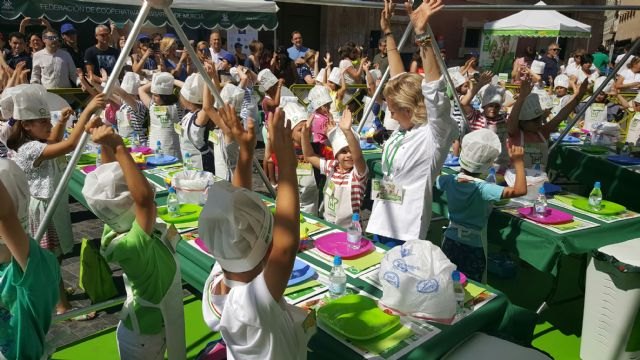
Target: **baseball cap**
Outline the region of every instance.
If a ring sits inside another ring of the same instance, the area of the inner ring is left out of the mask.
[[[152,39],[146,34],[142,33],[138,35],[137,40],[140,41],[145,40],[149,41]]]
[[[229,53],[225,53],[221,55],[219,55],[219,59],[222,60],[226,60],[231,66],[235,65],[236,59],[235,61],[235,56]]]
[[[69,23],[64,23],[61,27],[60,33],[63,34],[70,32],[77,32],[77,31],[73,24]]]

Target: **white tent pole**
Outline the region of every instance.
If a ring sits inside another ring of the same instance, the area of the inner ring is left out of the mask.
[[[89,134],[82,129],[75,129],[75,131],[84,131],[76,148],[48,205],[43,219],[39,226],[34,239],[38,243],[43,236],[62,196],[66,191],[70,177],[75,169],[76,165],[89,138]],[[103,91],[107,98],[111,95],[114,85],[118,78],[118,76],[126,63],[127,57],[137,40],[137,37],[151,8],[148,2],[144,0],[135,22],[127,39],[124,47],[121,51],[111,74],[108,78],[106,86]]]
[[[189,41],[170,7],[164,8],[164,12],[171,25],[173,26],[182,43],[185,44],[185,48],[189,56],[202,76],[206,84],[215,98],[220,104],[225,104],[219,92],[208,75],[203,65],[199,60],[192,46],[189,46]],[[274,199],[276,196],[276,192],[258,161],[254,156],[253,160],[253,164],[264,183],[267,189]]]
[[[562,132],[558,138],[552,145],[549,149],[549,153],[555,148],[570,131],[577,121],[585,114],[587,110],[590,106],[594,102],[596,97],[606,86],[615,76],[619,70],[624,64],[630,56],[636,52],[640,47],[640,38],[636,39],[636,40],[631,48],[624,56],[615,66],[612,72],[608,74],[606,78],[600,85],[597,89],[594,89],[593,94],[582,108],[575,116],[574,118],[569,121],[566,127]]]
[[[373,95],[372,94],[372,99],[367,105],[364,111],[360,122],[358,126],[357,133],[360,134],[364,125],[366,119],[369,114],[372,110],[376,100],[380,95],[384,87],[386,81],[389,77],[390,73],[390,67],[387,67]],[[397,46],[398,54],[401,51],[410,35],[412,31],[412,27],[411,23],[409,23],[402,36]]]

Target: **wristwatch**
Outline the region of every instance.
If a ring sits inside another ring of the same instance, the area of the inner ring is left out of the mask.
[[[422,47],[432,46],[431,45],[431,35],[428,33],[426,32],[415,36],[416,43],[417,43]]]

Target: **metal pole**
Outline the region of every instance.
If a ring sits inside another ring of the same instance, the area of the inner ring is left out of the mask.
[[[189,46],[189,41],[180,24],[170,8],[164,8],[164,12],[171,25],[173,26],[182,43],[185,44],[185,48],[189,56],[202,76],[206,84],[215,98],[220,104],[225,104],[219,92],[208,75],[203,65],[198,58],[193,47]],[[253,160],[253,164],[264,183],[267,189],[274,199],[276,196],[276,192],[257,159],[254,156]]]
[[[359,135],[364,126],[365,120],[373,108],[374,104],[376,100],[380,95],[384,87],[384,85],[390,74],[390,67],[388,66],[383,75],[373,95],[372,94],[372,99],[367,105],[364,111],[360,122],[358,126],[357,132]],[[404,46],[406,42],[410,36],[412,31],[412,25],[413,24],[409,23],[402,36],[397,46],[398,54]]]
[[[622,66],[623,66],[627,59],[640,48],[640,38],[636,39],[636,40],[631,48],[624,56],[618,64],[616,64],[612,72],[607,76],[605,81],[596,89],[594,89],[593,93],[585,105],[575,116],[566,127],[555,142],[551,146],[549,149],[549,153],[556,147],[569,132],[578,120],[584,115],[586,111],[589,107],[595,100],[596,96],[601,92],[609,81],[614,78],[614,77]]]
[[[468,129],[469,127],[466,115],[464,109],[461,104],[459,97],[457,94],[456,89],[449,73],[446,65],[444,61],[440,55],[440,50],[430,25],[427,26],[427,31],[432,40],[431,42],[435,57],[438,64],[440,68],[441,72],[452,91],[454,103],[456,104],[461,114],[464,124],[460,137],[464,136],[464,130]]]
[[[526,10],[536,10],[540,11],[545,10],[587,12],[598,12],[606,10],[640,10],[640,5],[546,5],[542,6],[538,5],[518,5],[514,4],[510,5],[505,4],[495,5],[482,4],[470,5],[445,5],[442,10],[445,11],[462,11],[466,12],[497,11],[502,12]],[[278,0],[278,2],[287,3],[294,3],[310,5],[333,6],[340,6],[381,9],[385,6],[383,2],[352,0]],[[419,5],[422,1],[415,1],[415,6]]]
[[[62,196],[66,189],[70,178],[89,138],[89,134],[82,129],[75,129],[75,131],[82,131],[83,133],[76,148],[48,205],[43,219],[37,231],[35,239],[38,243],[43,236]],[[147,1],[145,0],[128,37],[111,74],[108,78],[106,86],[103,91],[107,98],[111,95],[113,87],[118,78],[118,75],[126,63],[127,57],[137,40],[137,37],[151,8]]]

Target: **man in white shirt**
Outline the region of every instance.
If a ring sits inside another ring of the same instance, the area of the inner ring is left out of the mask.
[[[222,48],[222,40],[220,32],[217,30],[213,30],[210,35],[210,39],[209,43],[211,56],[212,60],[217,64],[219,63],[220,59],[226,55],[224,54],[230,54],[229,52]]]
[[[59,88],[69,88],[79,85],[79,80],[76,71],[75,64],[71,56],[67,51],[60,49],[60,38],[56,30],[44,30],[42,38],[46,47],[33,55],[33,61],[31,78],[30,82],[43,85],[46,89]]]
[[[631,49],[632,43],[630,43],[624,46],[624,52],[616,57],[615,64],[617,65],[629,51]],[[627,66],[635,56],[633,55],[631,55],[625,62],[622,67],[622,69],[628,68],[627,67]]]

